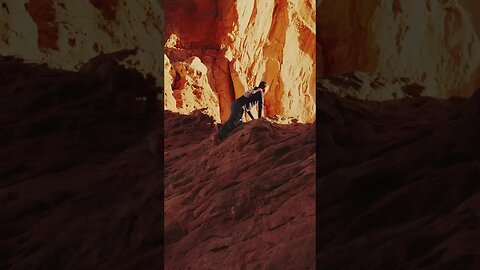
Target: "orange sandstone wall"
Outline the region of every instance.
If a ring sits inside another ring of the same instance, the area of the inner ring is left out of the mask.
[[[446,97],[454,95],[469,96],[480,84],[480,45],[475,25],[479,26],[479,21],[472,22],[472,18],[479,17],[468,13],[456,0],[428,0],[424,1],[408,0],[324,0],[318,2],[317,15],[318,77],[332,76],[354,71],[385,74],[391,77],[406,77],[423,84],[426,88],[423,94],[440,97]],[[465,0],[463,4],[471,6],[479,5],[472,0]],[[470,12],[476,12],[471,7]]]
[[[5,55],[13,55],[29,62],[46,63],[50,66],[70,70],[76,70],[79,66],[98,54],[109,53],[120,50],[138,48],[138,54],[125,60],[125,65],[133,67],[145,74],[149,74],[155,77],[159,85],[163,84],[163,70],[162,31],[163,27],[162,12],[159,0],[132,1],[126,0],[99,0],[79,1],[43,0],[0,0],[0,54]]]
[[[201,102],[185,112],[201,107],[210,108],[218,107],[221,120],[228,118],[230,111],[230,106],[234,99],[264,79],[270,86],[265,103],[266,114],[270,116],[277,115],[295,118],[302,122],[313,122],[315,113],[315,72],[316,68],[315,33],[315,4],[313,0],[279,0],[271,1],[255,0],[249,1],[233,0],[229,1],[195,0],[182,1],[182,6],[173,0],[164,0],[165,16],[165,52],[170,64],[165,61],[166,75],[172,68],[176,70],[168,81],[172,83],[172,91],[191,93],[194,84],[201,94],[210,95],[210,88],[218,98],[218,104]],[[187,74],[187,79],[173,67],[195,56],[206,68],[206,79],[202,84]],[[175,110],[185,110],[184,106],[170,107],[166,103],[166,109]],[[185,94],[173,94],[178,98],[184,98]],[[176,102],[182,104],[186,102]]]

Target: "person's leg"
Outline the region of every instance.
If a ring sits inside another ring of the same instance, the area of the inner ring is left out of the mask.
[[[222,139],[226,137],[232,128],[235,117],[236,109],[236,104],[234,101],[231,106],[231,112],[229,117],[226,122],[218,126],[218,136]]]
[[[234,102],[231,107],[231,113],[228,120],[219,127],[219,137],[222,139],[228,135],[236,126],[238,123],[238,119],[241,119],[243,112],[243,108],[236,103],[238,102]]]
[[[228,120],[226,120],[232,122],[232,123],[236,121],[238,117],[238,114],[241,113],[241,109],[242,109],[237,102],[236,100],[232,105],[231,108],[231,113]]]
[[[235,119],[234,123],[234,127],[238,127],[242,122],[242,117],[243,119],[244,110],[242,106],[239,111],[237,117]]]

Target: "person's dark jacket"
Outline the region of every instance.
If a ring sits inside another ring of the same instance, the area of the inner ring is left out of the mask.
[[[254,119],[250,111],[252,107],[258,104],[258,118],[262,118],[262,112],[264,100],[264,95],[261,89],[262,88],[256,88],[251,90],[254,90],[252,91],[251,91],[245,95],[243,95],[237,99],[237,101],[241,107],[243,107],[247,112],[252,119]]]

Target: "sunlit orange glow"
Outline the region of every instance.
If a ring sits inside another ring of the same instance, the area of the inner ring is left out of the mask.
[[[296,119],[300,122],[313,122],[315,118],[315,72],[316,68],[315,35],[315,6],[313,0],[295,1],[218,1],[204,0],[206,1],[183,1],[181,7],[173,1],[165,1],[165,25],[167,40],[164,45],[165,53],[165,74],[166,90],[165,109],[188,114],[198,108],[207,108],[217,121],[224,121],[229,117],[231,103],[247,90],[257,86],[260,81],[265,80],[271,87],[265,98],[265,115]],[[185,64],[186,60],[195,56],[198,60],[196,65],[204,66],[207,72],[199,76],[187,70],[198,70],[193,64]],[[213,98],[212,92],[218,99]]]

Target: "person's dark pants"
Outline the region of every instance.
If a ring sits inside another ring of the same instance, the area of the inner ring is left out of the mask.
[[[232,130],[239,125],[243,116],[244,112],[243,106],[237,101],[236,99],[231,106],[231,113],[229,119],[221,126],[219,134],[221,138],[225,137]]]
[[[238,124],[241,120],[243,116],[244,112],[243,106],[240,105],[238,101],[239,100],[234,101],[231,107],[231,113],[229,119],[226,121],[231,123],[235,126],[239,125]]]

